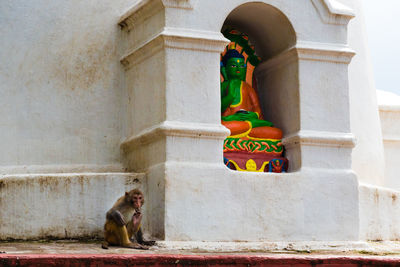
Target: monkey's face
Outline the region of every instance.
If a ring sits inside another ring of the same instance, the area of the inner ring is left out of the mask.
[[[141,207],[143,203],[143,198],[142,194],[134,194],[132,197],[131,202],[136,212],[140,212]]]

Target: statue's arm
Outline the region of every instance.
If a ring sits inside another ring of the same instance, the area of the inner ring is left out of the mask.
[[[253,108],[253,112],[256,112],[258,114],[259,118],[259,119],[264,120],[262,112],[260,107],[258,95],[256,91],[250,86],[248,86],[249,97],[251,101]]]
[[[229,86],[228,88],[229,84],[228,82],[225,82],[221,83],[221,113],[223,113],[232,103],[234,99],[234,95],[230,93]]]

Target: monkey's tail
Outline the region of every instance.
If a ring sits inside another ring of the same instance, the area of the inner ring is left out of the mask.
[[[101,245],[102,248],[104,249],[108,249],[109,247],[109,243],[107,241],[103,241]]]

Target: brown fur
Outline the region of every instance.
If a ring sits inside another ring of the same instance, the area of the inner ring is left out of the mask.
[[[141,219],[141,208],[144,203],[144,197],[142,192],[138,189],[134,189],[125,193],[124,196],[120,197],[113,206],[107,213],[106,218],[106,222],[104,226],[104,233],[105,241],[102,245],[102,248],[107,249],[109,245],[140,249],[148,249],[147,245],[153,245],[155,241],[144,241],[140,227]],[[136,224],[135,226],[133,222],[135,218]],[[133,236],[136,240],[131,240]]]

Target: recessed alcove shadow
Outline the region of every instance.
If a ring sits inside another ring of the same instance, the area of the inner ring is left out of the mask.
[[[296,134],[300,129],[299,73],[298,55],[295,48],[296,42],[296,33],[289,19],[278,9],[265,3],[257,2],[249,2],[241,5],[232,10],[224,22],[221,28],[221,32],[228,28],[235,29],[247,35],[251,44],[255,46],[256,53],[261,59],[261,63],[255,68],[254,72],[260,104],[265,118],[283,131],[283,138]],[[289,160],[289,171],[295,171],[299,169],[301,165],[300,152],[296,149],[292,150],[287,146],[285,155]]]

